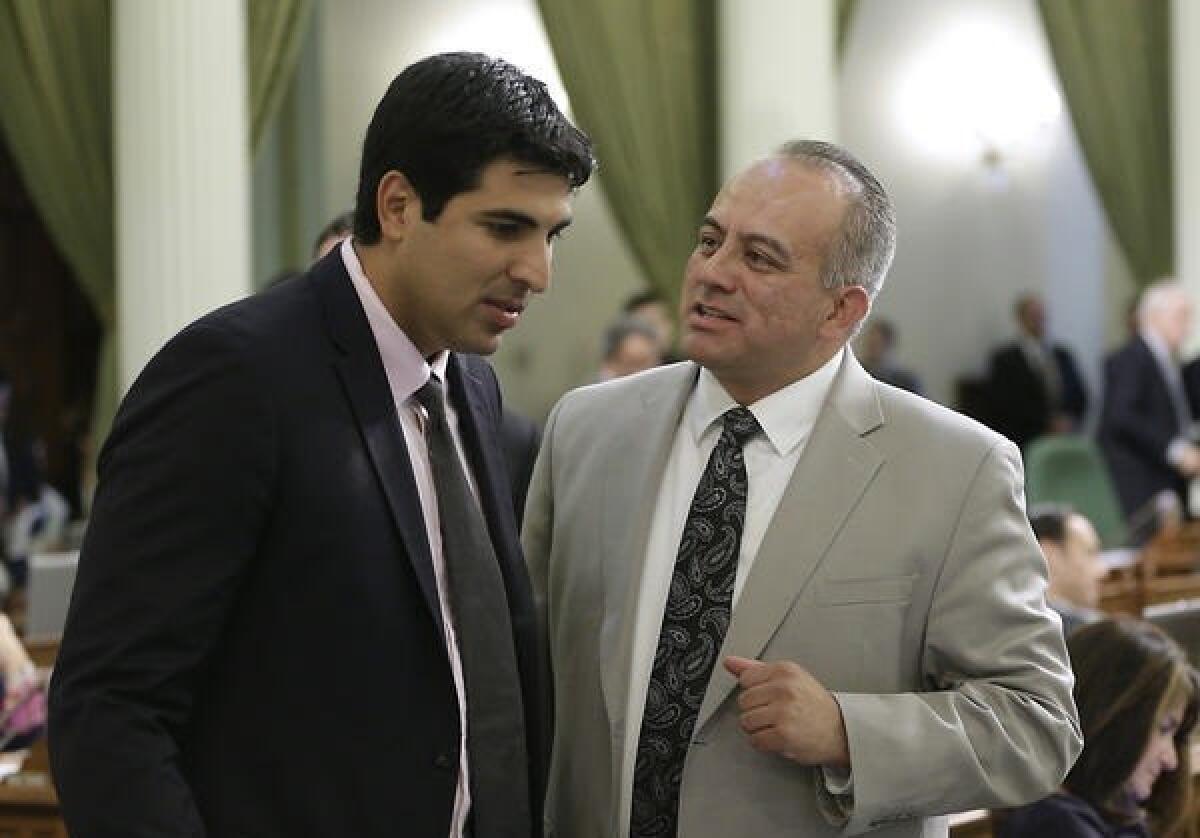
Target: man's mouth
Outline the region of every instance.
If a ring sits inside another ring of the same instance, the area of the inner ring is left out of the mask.
[[[736,322],[737,319],[720,309],[700,303],[696,303],[692,309],[694,313],[704,318],[711,319],[717,319]]]
[[[525,307],[525,302],[520,300],[504,299],[485,299],[484,304],[486,309],[491,312],[492,318],[498,327],[507,329],[515,326]]]

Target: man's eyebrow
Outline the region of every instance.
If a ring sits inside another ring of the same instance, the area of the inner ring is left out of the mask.
[[[487,220],[511,223],[524,227],[537,227],[537,221],[530,215],[517,209],[496,209],[484,210],[479,213],[480,217]]]
[[[532,229],[538,227],[538,222],[532,215],[515,209],[502,208],[498,209],[484,210],[479,213],[479,217],[485,220],[516,224],[523,228]],[[557,235],[573,223],[573,216],[567,216],[552,226],[548,235]]]

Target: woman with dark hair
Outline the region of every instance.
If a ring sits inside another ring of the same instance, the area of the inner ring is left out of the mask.
[[[1200,679],[1178,644],[1156,627],[1133,619],[1099,621],[1076,630],[1067,643],[1076,679],[1074,692],[1085,742],[1084,750],[1057,794],[997,817],[997,838],[1026,836],[1142,838],[1193,834],[1189,803],[1191,784],[1188,737],[1197,720]]]

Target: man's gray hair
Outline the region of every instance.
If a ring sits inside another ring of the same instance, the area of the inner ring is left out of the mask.
[[[896,245],[896,220],[894,207],[884,188],[867,167],[845,149],[831,143],[812,140],[797,140],[786,143],[778,149],[777,154],[833,174],[847,185],[848,206],[837,237],[829,246],[822,268],[822,282],[827,289],[860,285],[873,301],[883,285],[884,279],[893,259]]]
[[[1140,296],[1136,312],[1136,317],[1139,328],[1148,328],[1149,320],[1154,313],[1174,306],[1188,300],[1188,294],[1183,284],[1173,277],[1162,277],[1146,287]]]

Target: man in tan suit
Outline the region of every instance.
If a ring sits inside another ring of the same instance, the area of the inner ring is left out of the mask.
[[[547,633],[555,696],[555,740],[546,810],[547,834],[582,838],[757,835],[945,835],[944,813],[1034,800],[1056,789],[1081,746],[1061,630],[1045,603],[1045,567],[1024,515],[1020,459],[1015,446],[970,420],[869,377],[846,347],[878,292],[894,251],[894,210],[877,180],[855,158],[829,143],[795,142],[730,180],[703,221],[684,276],[682,349],[693,360],[568,393],[550,416],[526,511],[525,547]]]

